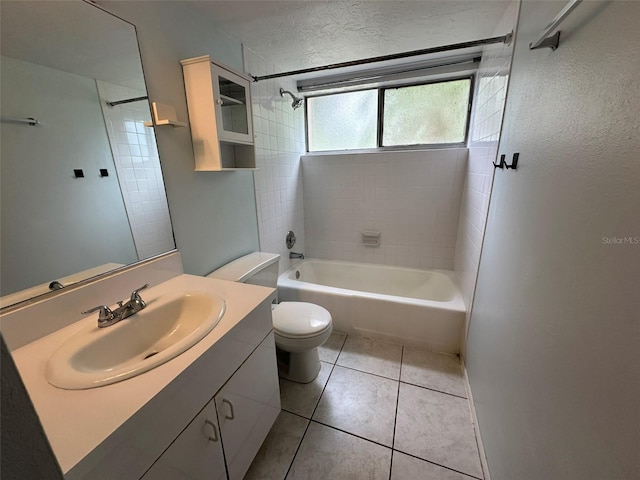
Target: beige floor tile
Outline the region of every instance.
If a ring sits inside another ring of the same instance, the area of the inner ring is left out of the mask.
[[[319,347],[319,356],[320,360],[326,362],[335,364],[339,354],[342,348],[346,338],[346,334],[338,332],[333,332],[325,344]]]
[[[439,466],[410,456],[394,450],[393,454],[390,480],[411,480],[415,479],[426,480],[474,480],[474,478]]]
[[[396,344],[360,337],[352,336],[348,336],[337,361],[337,365],[343,366],[393,379],[398,380],[400,376],[400,366],[402,354],[402,346]]]
[[[333,366],[332,364],[321,362],[321,369],[315,380],[309,383],[305,384],[298,383],[283,379],[280,379],[281,407],[283,410],[303,416],[307,418],[311,417],[321,395]]]
[[[391,457],[391,450],[387,448],[319,424],[312,421],[295,458],[287,480],[358,480],[362,479],[377,480],[387,480],[389,476]]]
[[[244,479],[245,480],[284,480],[309,421],[296,415],[282,411],[261,447]]]
[[[401,383],[399,396],[394,445],[395,449],[476,477],[481,477],[482,473],[473,424],[466,399],[453,396],[419,387]]]
[[[337,366],[333,371],[312,419],[317,421],[382,444],[392,446],[398,387],[398,382],[393,380]]]
[[[412,347],[405,347],[402,359],[401,381],[455,395],[463,397],[467,396],[465,387],[464,378],[458,357],[456,356],[436,353],[422,348]]]

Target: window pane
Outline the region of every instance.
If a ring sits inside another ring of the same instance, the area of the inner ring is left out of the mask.
[[[310,97],[306,100],[308,128],[309,151],[319,151],[375,148],[377,131],[377,89],[317,97]]]
[[[384,89],[383,146],[452,143],[460,143],[464,141],[467,122],[469,92],[471,83],[469,79],[406,87]]]

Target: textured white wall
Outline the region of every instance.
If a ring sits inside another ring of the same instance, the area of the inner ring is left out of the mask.
[[[256,201],[261,251],[280,254],[280,272],[286,271],[295,260],[290,261],[288,257],[289,251],[286,247],[285,238],[289,230],[295,231],[297,242],[292,250],[296,252],[305,252],[304,212],[300,155],[305,152],[304,108],[292,110],[290,96],[281,97],[279,93],[280,87],[297,94],[295,81],[289,78],[281,78],[261,81],[252,84],[253,119],[256,148],[256,165],[258,169],[254,174]],[[245,70],[253,75],[264,75],[281,70],[250,49],[245,47],[244,52]]]
[[[455,266],[456,278],[467,308],[467,326],[469,321],[473,298],[494,173],[493,163],[496,159],[498,143],[502,121],[513,48],[512,42],[510,45],[498,44],[487,45],[483,49],[482,59],[476,78],[476,89],[470,129],[469,156],[463,193],[455,255]],[[493,36],[505,35],[515,28],[520,1],[513,1],[508,6],[504,14],[492,33]]]
[[[306,155],[302,157],[305,210],[305,221],[307,252],[311,257],[422,268],[453,269],[453,264],[461,196],[467,157],[467,148],[453,149],[330,155]],[[369,247],[361,245],[361,233],[364,229],[381,232],[381,247]]]
[[[587,479],[640,479],[640,411],[637,404],[640,397],[640,304],[638,297],[640,282],[640,118],[640,91],[638,87],[640,40],[637,23],[640,13],[640,2],[584,2],[563,22],[561,46],[554,53],[548,49],[530,51],[528,45],[563,6],[555,2],[523,1],[499,153],[521,152],[518,170],[498,171],[495,178],[469,334],[466,363],[492,480]]]

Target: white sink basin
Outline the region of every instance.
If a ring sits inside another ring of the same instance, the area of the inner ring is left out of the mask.
[[[47,381],[56,387],[73,390],[93,388],[110,384],[130,378],[152,369],[170,360],[188,349],[207,335],[220,322],[225,310],[225,301],[216,294],[196,290],[165,294],[154,299],[146,299],[147,307],[134,315],[110,327],[98,328],[96,314],[82,321],[87,323],[86,327],[71,337],[54,352],[46,365],[45,374]]]

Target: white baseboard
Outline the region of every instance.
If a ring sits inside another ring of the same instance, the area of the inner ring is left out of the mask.
[[[483,472],[484,480],[491,480],[490,472],[488,466],[478,421],[475,408],[475,404],[472,393],[466,368],[465,364],[462,363],[463,370],[467,395],[469,402],[469,406],[476,436],[476,440]]]

